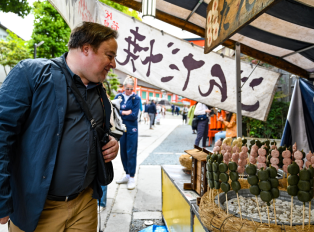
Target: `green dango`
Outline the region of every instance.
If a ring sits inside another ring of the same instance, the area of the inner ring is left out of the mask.
[[[273,188],[277,188],[279,186],[279,182],[278,179],[274,178],[270,178],[269,181],[272,187]]]
[[[237,172],[232,171],[231,173],[230,171],[230,179],[233,181],[237,181],[239,177]]]
[[[259,188],[263,191],[269,191],[271,188],[272,187],[269,181],[267,180],[265,181],[260,181],[258,185],[259,185]]]
[[[220,189],[220,182],[218,181],[214,181],[214,185],[215,189]]]
[[[306,203],[304,202],[309,202],[312,198],[312,197],[309,192],[305,191],[303,191],[299,190],[297,196],[299,201]]]
[[[276,178],[277,174],[277,172],[276,168],[272,167],[269,167],[266,169],[269,175],[269,178]]]
[[[272,188],[271,191],[272,198],[274,199],[279,197],[280,193],[278,189],[279,188]]]
[[[241,186],[239,182],[237,181],[232,181],[231,184],[232,189],[237,193],[241,188]]]
[[[227,172],[228,168],[228,165],[225,163],[220,163],[219,166],[219,172],[223,173]]]
[[[311,174],[307,169],[303,168],[301,171],[300,169],[299,176],[300,181],[309,181],[311,178]]]
[[[260,190],[258,186],[259,185],[251,185],[249,189],[251,194],[252,194],[256,196],[260,194]]]
[[[216,154],[212,154],[211,159],[213,161],[217,161],[218,159],[218,155]]]
[[[218,154],[217,157],[217,162],[220,164],[223,160],[223,155],[222,154]]]
[[[291,196],[297,196],[298,194],[298,189],[297,185],[289,185],[287,188],[287,193]]]
[[[214,187],[214,180],[208,180],[208,182],[210,189],[213,189]]]
[[[255,175],[249,175],[247,178],[247,180],[250,185],[257,185],[259,180],[257,176]]]
[[[289,165],[287,171],[288,169],[288,173],[292,175],[297,175],[299,173],[300,169],[298,165],[294,162],[291,162],[293,163]]]
[[[264,168],[261,168],[258,172],[258,176],[259,180],[264,181],[268,180],[269,176],[269,174],[267,170],[264,170]]]
[[[228,182],[229,178],[228,174],[226,173],[220,173],[219,178],[222,182]]]
[[[309,181],[301,180],[297,183],[299,184],[297,185],[299,190],[302,191],[306,191],[306,192],[310,191],[311,187],[310,183]]]
[[[269,203],[272,199],[272,195],[270,191],[261,191],[260,194],[261,199],[265,202],[266,202],[268,206],[271,204]]]
[[[210,153],[208,156],[207,154],[206,161],[207,163],[210,159],[211,157]]]
[[[288,178],[288,184],[291,185],[297,185],[299,181],[299,176],[297,175],[290,175]]]
[[[228,182],[222,182],[221,184],[221,188],[223,192],[228,193],[226,192],[230,191],[230,186]]]
[[[237,171],[237,163],[230,161],[232,162],[229,162],[228,166],[230,171]]]
[[[213,179],[216,181],[220,180],[219,179],[219,174],[221,173],[217,172],[213,172]]]
[[[215,160],[212,164],[212,170],[213,172],[217,172],[218,170],[218,164]]]
[[[211,180],[213,180],[213,173],[211,172],[207,172],[207,178]]]
[[[256,167],[256,166],[250,163],[249,166],[248,164],[245,170],[247,174],[252,175],[256,175],[257,168]]]
[[[212,163],[208,162],[206,165],[206,167],[207,171],[212,172]]]

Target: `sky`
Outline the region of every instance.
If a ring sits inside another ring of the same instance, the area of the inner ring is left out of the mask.
[[[33,14],[30,14],[24,18],[20,17],[15,14],[11,13],[6,13],[0,12],[0,23],[12,31],[23,39],[28,41],[31,37],[33,29],[33,24],[34,18]],[[160,30],[162,30],[167,33],[171,34],[179,38],[200,38],[200,37],[192,33],[188,32],[164,22],[157,19],[149,19],[146,17],[144,17],[143,22],[144,22]],[[38,0],[28,0],[29,4],[32,5],[34,4],[32,3]]]

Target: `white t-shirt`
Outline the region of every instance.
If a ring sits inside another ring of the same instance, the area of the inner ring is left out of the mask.
[[[133,94],[132,92],[132,94],[128,96],[124,93],[122,93],[123,96],[125,101],[124,102],[125,105],[128,100]]]
[[[195,108],[194,115],[202,115],[206,114],[205,110],[209,109],[208,108],[205,104],[201,103],[197,103],[196,107]]]

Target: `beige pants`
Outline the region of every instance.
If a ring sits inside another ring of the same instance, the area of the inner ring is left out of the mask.
[[[76,198],[68,202],[46,200],[44,208],[41,215],[35,232],[74,232],[78,231],[83,232],[96,232],[97,228],[97,200],[92,198],[93,191],[91,188],[87,188]],[[11,220],[9,232],[23,232],[18,227],[14,225]]]

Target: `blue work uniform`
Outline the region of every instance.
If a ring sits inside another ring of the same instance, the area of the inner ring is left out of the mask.
[[[122,163],[126,174],[128,174],[132,177],[134,177],[136,169],[137,150],[138,142],[138,122],[137,120],[141,102],[140,97],[136,94],[133,93],[126,102],[123,94],[119,93],[121,94],[116,95],[115,99],[122,99],[122,102],[120,104],[120,111],[123,122],[126,126],[127,130],[123,135],[120,140],[120,151]],[[122,111],[126,111],[126,110],[130,110],[133,112],[129,115],[122,115]]]

